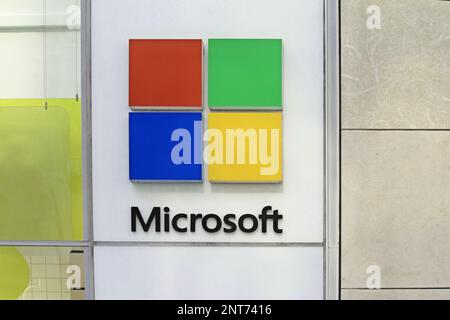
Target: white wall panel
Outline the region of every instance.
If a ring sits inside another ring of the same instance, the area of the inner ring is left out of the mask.
[[[312,0],[261,1],[257,0],[194,0],[190,1],[162,0],[147,1],[95,0],[92,4],[92,60],[93,100],[92,107],[93,129],[94,235],[96,241],[171,241],[322,242],[323,236],[323,13],[322,1]],[[212,37],[237,38],[282,38],[284,55],[283,85],[284,105],[283,115],[284,155],[284,183],[279,185],[212,185],[206,181],[202,184],[133,184],[128,179],[128,52],[128,39],[133,38],[202,38],[207,52],[207,39]],[[232,212],[238,214],[250,213],[257,214],[265,205],[271,205],[283,214],[283,235],[257,233],[249,235],[237,233],[232,235],[218,234],[135,233],[130,232],[130,208],[133,204],[147,213],[155,206],[169,206],[173,212],[214,213],[221,215]]]
[[[323,279],[322,248],[282,247],[258,247],[254,248],[232,247],[95,247],[95,282],[97,299],[323,299]]]

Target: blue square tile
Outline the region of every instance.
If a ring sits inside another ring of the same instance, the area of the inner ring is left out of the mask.
[[[187,181],[198,182],[202,181],[202,143],[203,125],[201,112],[131,112],[129,116],[129,163],[130,167],[129,176],[131,181],[142,182],[162,181],[167,182],[178,182]]]

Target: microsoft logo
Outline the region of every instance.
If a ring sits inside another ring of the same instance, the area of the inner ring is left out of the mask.
[[[282,181],[282,41],[278,39],[209,39],[207,47],[207,65],[204,61],[204,49],[202,40],[147,39],[143,40],[129,40],[129,106],[134,111],[129,113],[129,132],[130,180],[138,182],[178,182],[182,181],[193,182],[203,181],[203,167],[207,166],[208,180],[215,183],[277,183]],[[204,76],[207,76],[207,107],[204,107]]]

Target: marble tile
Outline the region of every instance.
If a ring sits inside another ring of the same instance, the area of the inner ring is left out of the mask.
[[[341,6],[342,36],[342,128],[450,128],[450,2],[430,0],[343,0]],[[371,5],[376,5],[380,8],[381,28],[372,30],[367,27],[367,19],[373,15],[367,13],[367,8]]]
[[[345,131],[342,137],[342,288],[366,288],[366,281],[369,276],[366,272],[367,266],[376,265],[381,269],[381,288],[392,288],[450,287],[450,131]]]
[[[450,289],[421,289],[387,290],[347,290],[341,290],[341,299],[344,300],[450,300]]]

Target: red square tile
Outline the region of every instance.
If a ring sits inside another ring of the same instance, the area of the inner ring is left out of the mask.
[[[202,67],[203,53],[202,40],[156,40],[152,39],[134,40],[129,41],[129,106],[135,109],[202,109]]]

